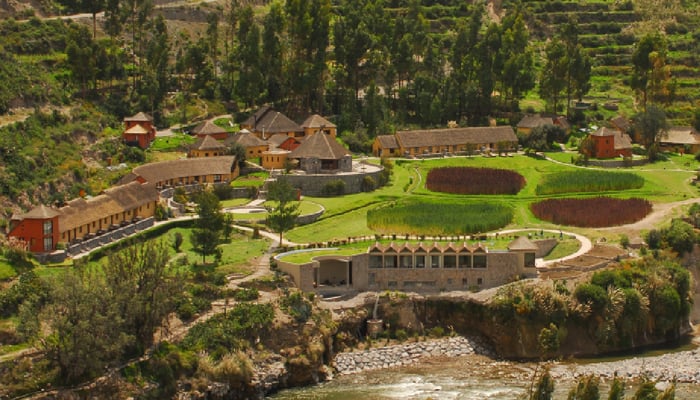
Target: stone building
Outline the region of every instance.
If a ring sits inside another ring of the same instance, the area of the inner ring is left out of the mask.
[[[345,256],[324,255],[316,257],[310,262],[303,264],[296,264],[285,262],[282,255],[278,257],[278,268],[289,275],[297,286],[303,291],[329,292],[399,290],[414,291],[468,290],[483,289],[502,285],[520,278],[536,276],[535,260],[539,250],[538,246],[525,237],[519,237],[510,243],[507,250],[499,251],[491,251],[482,245],[470,246],[465,243],[406,243],[374,244],[364,252],[355,255]]]

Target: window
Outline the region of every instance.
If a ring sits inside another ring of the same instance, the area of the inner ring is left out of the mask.
[[[473,267],[476,268],[486,268],[487,266],[487,256],[485,255],[474,255],[473,258]]]
[[[221,182],[222,178],[222,175],[218,174],[215,174],[214,177],[214,182]]]
[[[483,283],[483,278],[477,278],[477,285],[482,285]]]
[[[458,263],[459,268],[471,268],[471,256],[469,255],[459,255],[458,259],[459,265]]]
[[[44,251],[48,251],[53,250],[53,239],[50,237],[46,237],[43,239],[44,245]]]
[[[376,277],[375,273],[370,273],[368,278],[368,282],[371,286],[372,285],[376,284]]]
[[[415,267],[418,268],[425,268],[425,255],[416,255],[415,258]]]
[[[43,222],[43,234],[46,235],[51,235],[53,230],[52,220],[48,220]]]
[[[431,268],[440,268],[440,256],[438,255],[432,255],[430,256]]]
[[[403,255],[403,253],[400,257],[400,267],[403,268],[412,268],[412,255]]]
[[[525,253],[524,256],[524,266],[527,267],[535,267],[535,253]]]
[[[456,255],[452,254],[453,255],[445,255],[443,258],[443,268],[456,268]]]
[[[384,262],[384,268],[396,268],[397,266],[396,259],[396,255],[392,254],[388,255],[385,255]]]
[[[382,268],[382,262],[383,264],[382,256],[380,255],[370,255],[369,258],[369,268]]]

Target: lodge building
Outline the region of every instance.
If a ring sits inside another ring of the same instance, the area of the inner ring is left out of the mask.
[[[520,278],[536,276],[535,260],[551,248],[545,250],[525,237],[521,236],[510,243],[506,251],[491,251],[482,245],[470,246],[465,243],[398,244],[394,243],[386,244],[374,243],[364,253],[348,256],[325,255],[316,257],[310,262],[303,264],[295,264],[284,261],[284,255],[276,256],[278,268],[289,275],[297,286],[304,291],[322,293],[327,292],[340,293],[348,291],[404,290],[408,291],[421,290],[426,291],[483,289],[502,285]]]

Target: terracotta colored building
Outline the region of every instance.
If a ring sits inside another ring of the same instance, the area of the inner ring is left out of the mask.
[[[66,206],[56,209],[41,205],[25,214],[16,216],[12,218],[10,230],[8,236],[15,237],[27,243],[29,250],[35,253],[49,253],[56,250],[56,246],[59,242],[66,243],[118,227],[127,224],[139,218],[147,218],[153,216],[160,196],[154,185],[133,182],[127,185],[117,186],[106,190],[100,195],[87,199],[80,198],[69,201]]]
[[[689,153],[694,154],[700,151],[700,134],[693,127],[688,126],[688,127],[670,127],[665,134],[660,135],[659,144],[661,149],[665,151],[670,151],[678,153]]]
[[[156,130],[153,124],[153,118],[142,112],[139,113],[131,117],[124,118],[125,125],[125,129],[122,135],[123,140],[128,144],[132,145],[136,145],[143,149],[149,148],[151,142],[155,139],[156,134]]]
[[[516,127],[518,133],[523,134],[528,134],[535,128],[545,125],[551,125],[558,126],[568,132],[570,129],[570,125],[567,119],[562,116],[548,117],[537,115],[527,115],[520,120]]]
[[[281,133],[293,137],[304,137],[304,131],[302,127],[280,112],[274,110],[268,106],[264,106],[257,111],[243,122],[240,125],[242,129],[247,129],[263,140],[266,140],[273,135]]]
[[[246,151],[246,159],[252,159],[262,157],[263,152],[267,151],[269,147],[268,142],[264,141],[246,129],[243,129],[231,137],[226,140],[226,144],[239,143]]]
[[[597,131],[590,134],[588,138],[592,141],[591,150],[592,153],[588,155],[595,158],[612,158],[621,156],[628,157],[632,157],[632,142],[629,135],[618,130],[605,127],[601,127]]]
[[[204,157],[212,157],[223,156],[228,153],[228,147],[207,134],[206,136],[198,138],[190,148],[187,156],[191,158]]]
[[[192,131],[198,138],[202,138],[206,136],[209,136],[217,140],[225,140],[229,136],[227,131],[223,128],[215,124],[211,120],[207,120],[197,125]]]
[[[297,148],[301,143],[302,138],[297,138],[288,136],[284,134],[276,134],[267,139],[270,151],[276,149],[291,151]]]
[[[330,136],[335,139],[337,133],[336,130],[337,129],[336,125],[332,123],[323,117],[317,114],[314,114],[307,118],[301,125],[304,131],[304,136],[307,137],[316,133],[317,132],[322,132]]]
[[[217,157],[189,158],[142,165],[134,168],[132,172],[121,179],[119,184],[125,184],[133,181],[153,183],[158,189],[183,185],[217,183],[229,182],[239,176],[239,168],[235,156],[219,156]]]

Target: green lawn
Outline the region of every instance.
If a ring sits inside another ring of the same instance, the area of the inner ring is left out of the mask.
[[[3,258],[0,258],[0,281],[5,280],[7,280],[16,276],[17,274],[16,270]]]
[[[266,172],[258,172],[250,174],[243,176],[241,176],[234,180],[231,184],[232,187],[260,187],[264,184],[270,174]]]
[[[177,133],[172,136],[161,137],[157,137],[151,144],[149,148],[150,151],[162,151],[160,152],[169,151],[182,150],[182,147],[186,146],[193,143],[196,139],[196,137],[181,133]]]
[[[514,211],[513,221],[505,229],[522,227],[560,229],[560,226],[541,221],[534,216],[528,207],[531,203],[547,198],[590,196],[592,193],[569,193],[547,196],[536,196],[535,189],[544,175],[558,172],[575,171],[581,168],[571,164],[571,153],[547,153],[562,163],[557,163],[522,155],[489,158],[479,157],[464,158],[460,157],[418,160],[396,160],[394,167],[394,175],[390,184],[376,191],[329,198],[306,198],[323,205],[327,211],[315,224],[298,227],[284,234],[289,240],[300,243],[316,242],[375,234],[367,225],[367,211],[384,203],[408,196],[420,197],[428,202],[432,199],[454,199],[503,202],[513,207]],[[511,169],[526,177],[526,185],[517,195],[463,196],[432,192],[425,188],[426,175],[430,169],[449,166],[466,166]],[[608,196],[621,198],[640,197],[653,202],[671,202],[699,196],[698,188],[690,184],[690,179],[695,176],[695,170],[700,164],[690,155],[669,155],[667,160],[638,167],[619,169],[623,171],[634,172],[645,179],[642,188],[604,192]],[[595,236],[596,232],[567,227],[571,231]]]

